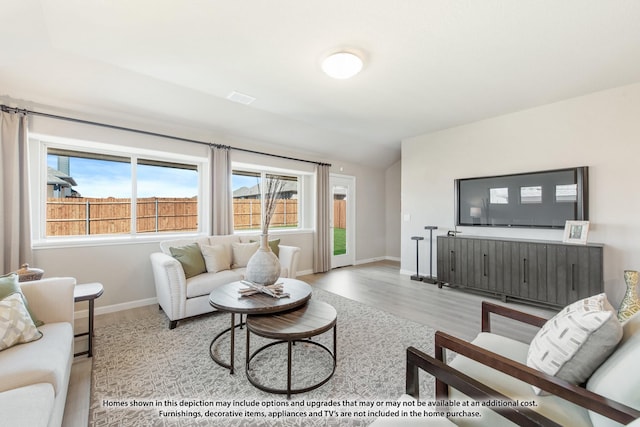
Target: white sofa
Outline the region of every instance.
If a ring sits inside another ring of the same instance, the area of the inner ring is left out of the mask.
[[[73,330],[75,278],[49,278],[43,280],[21,283],[21,288],[31,310],[36,318],[45,323],[37,328],[42,332],[42,337],[35,341],[15,345],[0,352],[0,425],[13,426],[60,426],[62,423],[73,357],[74,334]]]
[[[243,279],[246,264],[234,267],[233,250],[233,245],[252,241],[259,242],[259,236],[217,235],[218,236],[198,237],[164,241],[160,243],[161,252],[152,253],[150,257],[159,305],[170,320],[169,329],[175,328],[179,320],[216,310],[209,304],[209,295],[213,289],[224,284]],[[182,264],[171,255],[171,248],[183,247],[195,243],[201,245],[212,246],[221,245],[225,248],[232,262],[231,268],[216,272],[207,272],[192,277],[186,278]],[[300,254],[300,248],[292,246],[279,245],[279,259],[281,266],[281,277],[295,278],[297,271]]]

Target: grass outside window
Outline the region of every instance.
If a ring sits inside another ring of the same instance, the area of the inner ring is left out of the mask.
[[[334,228],[334,256],[339,255],[346,254],[346,228]]]

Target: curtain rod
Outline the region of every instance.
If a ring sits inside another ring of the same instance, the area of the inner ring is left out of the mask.
[[[119,130],[143,134],[146,135],[172,139],[192,143],[210,146],[210,147],[223,148],[244,152],[283,159],[316,164],[320,166],[330,166],[332,164],[285,156],[253,150],[206,142],[170,135],[137,129],[91,121],[45,113],[11,107],[4,105],[0,105],[0,110],[4,112],[38,116],[60,120],[68,121]]]

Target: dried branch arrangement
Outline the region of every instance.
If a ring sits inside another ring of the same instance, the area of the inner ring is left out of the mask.
[[[283,293],[283,283],[277,283],[270,285],[264,286],[266,285],[257,284],[246,280],[242,280],[241,283],[249,287],[243,288],[238,291],[241,296],[248,296],[253,295],[258,293],[262,293],[266,294],[275,298],[283,298],[291,296],[289,293]]]
[[[264,234],[268,234],[269,226],[276,208],[277,202],[281,195],[285,182],[278,177],[273,176],[269,176],[266,183],[264,206],[265,209],[262,233]]]

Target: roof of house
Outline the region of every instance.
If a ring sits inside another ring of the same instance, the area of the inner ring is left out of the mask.
[[[47,185],[59,185],[63,187],[70,187],[78,185],[74,179],[74,178],[58,170],[48,166],[47,171]]]
[[[260,190],[259,185],[255,185],[250,187],[243,186],[233,191],[233,197],[237,198],[259,196]],[[298,190],[298,183],[294,181],[283,181],[283,185],[281,193],[297,194]]]

